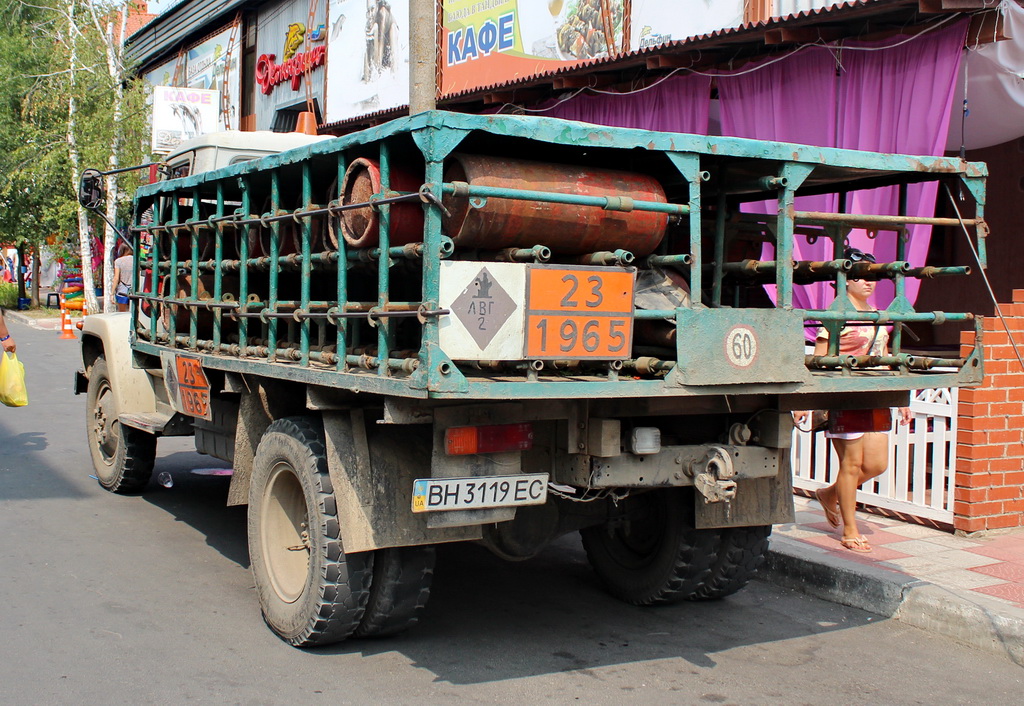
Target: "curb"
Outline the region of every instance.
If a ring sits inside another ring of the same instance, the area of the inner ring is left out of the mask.
[[[798,591],[832,602],[853,607],[955,639],[970,646],[1007,657],[1016,664],[1024,666],[1024,610],[989,599],[982,595],[944,588],[904,574],[842,559],[805,543],[784,537],[772,537],[766,562],[759,572],[761,579],[778,586]]]
[[[12,310],[8,310],[4,312],[4,320],[15,322],[29,327],[38,330],[52,331],[60,329],[60,319],[59,315],[55,317],[31,317]]]

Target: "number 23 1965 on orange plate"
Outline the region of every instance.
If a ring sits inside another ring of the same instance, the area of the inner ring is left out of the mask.
[[[210,403],[210,393],[211,387],[199,359],[185,356],[179,355],[175,357],[175,366],[181,409],[187,414],[209,420],[213,417]]]
[[[631,353],[634,302],[635,270],[624,268],[583,267],[579,268],[535,267],[528,270],[525,357],[531,359],[585,358],[611,360],[628,358]]]

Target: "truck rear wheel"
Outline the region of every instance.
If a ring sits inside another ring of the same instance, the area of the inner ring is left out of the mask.
[[[434,546],[413,546],[381,549],[374,552],[373,575],[369,598],[363,618],[355,633],[356,637],[384,637],[398,634],[413,627],[419,620],[429,597],[436,555]]]
[[[768,539],[772,529],[771,525],[763,526],[739,527],[716,530],[721,533],[720,543],[715,563],[707,580],[694,594],[688,597],[692,600],[711,600],[723,598],[736,592],[746,586],[764,560],[768,549]]]
[[[100,485],[109,491],[122,494],[140,491],[146,487],[152,474],[156,451],[156,437],[143,431],[121,425],[118,419],[119,411],[105,359],[101,355],[92,364],[88,380],[86,421],[88,443],[96,476]]]
[[[328,473],[322,425],[309,418],[295,417],[274,420],[261,438],[254,459],[249,501],[248,534],[251,566],[263,616],[269,627],[287,642],[298,647],[332,644],[348,638],[360,624],[369,594],[373,557],[372,553],[348,554],[344,551],[333,488]]]
[[[629,496],[619,503],[620,512],[605,524],[580,530],[590,564],[609,593],[623,601],[636,605],[655,605],[672,603],[689,598],[702,588],[711,576],[719,545],[719,532],[714,530],[697,530],[693,528],[692,494],[683,489],[663,489]]]

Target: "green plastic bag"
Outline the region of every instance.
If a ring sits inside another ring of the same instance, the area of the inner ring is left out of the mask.
[[[9,407],[21,407],[28,405],[27,389],[25,383],[24,366],[18,360],[14,353],[5,353],[0,356],[0,402]]]

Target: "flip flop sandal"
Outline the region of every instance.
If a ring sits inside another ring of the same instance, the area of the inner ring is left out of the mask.
[[[814,491],[815,497],[823,509],[827,522],[834,528],[839,528],[841,521],[841,517],[838,508],[838,504],[830,506],[823,500],[821,494],[823,489],[818,489]]]
[[[873,550],[865,536],[861,536],[857,537],[844,537],[840,539],[840,542],[843,547],[851,551],[859,553],[869,553]]]

